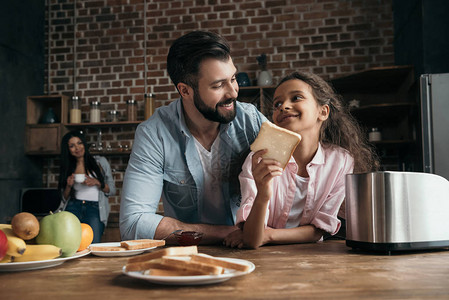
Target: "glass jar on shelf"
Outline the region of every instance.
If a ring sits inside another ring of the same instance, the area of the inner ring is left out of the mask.
[[[111,110],[110,112],[109,110],[108,117],[108,122],[117,122],[118,120],[118,114],[116,110]]]
[[[92,101],[90,105],[90,122],[92,123],[96,123],[101,122],[101,118],[100,103],[99,101]]]
[[[70,104],[70,123],[81,123],[81,110],[80,101],[78,97],[77,96],[73,96],[71,99]]]
[[[130,99],[128,100],[127,101],[127,120],[130,121],[136,121],[137,119],[137,104],[135,100],[134,99]]]
[[[371,131],[369,132],[368,139],[371,142],[377,142],[382,140],[382,136],[381,133],[378,128],[371,128]]]
[[[148,93],[150,94],[145,94],[145,115],[144,113],[145,120],[149,118],[154,112],[154,105],[155,95],[152,93]]]

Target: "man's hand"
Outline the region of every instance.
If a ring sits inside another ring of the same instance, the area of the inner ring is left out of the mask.
[[[161,239],[165,237],[172,232],[178,229],[181,229],[185,231],[192,231],[201,232],[204,234],[200,244],[215,244],[222,243],[224,238],[229,234],[238,228],[235,226],[218,225],[200,224],[192,224],[184,223],[176,219],[169,217],[163,217],[156,230],[155,234],[154,239]],[[165,240],[167,244],[176,244],[177,242],[173,235]]]
[[[235,248],[241,248],[244,246],[243,239],[243,231],[240,229],[238,229],[228,234],[225,238],[223,242],[224,245],[228,247]]]

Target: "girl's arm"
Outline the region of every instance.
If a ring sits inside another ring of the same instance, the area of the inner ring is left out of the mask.
[[[267,212],[267,207],[272,194],[272,179],[276,176],[280,176],[283,170],[282,169],[277,161],[270,159],[261,159],[262,155],[266,153],[266,150],[260,150],[255,153],[252,158],[252,172],[257,188],[257,194],[256,196],[250,212],[243,228],[243,241],[245,245],[251,248],[257,248],[263,244],[265,228],[265,216]]]
[[[266,201],[260,197],[256,196],[255,200],[250,213],[246,221],[243,226],[243,241],[245,246],[255,249],[264,244],[263,242],[265,239],[265,217],[267,210],[268,200]]]
[[[303,243],[316,242],[320,240],[323,235],[325,231],[317,228],[313,225],[306,225],[293,228],[284,228],[280,229],[266,228],[264,234],[264,239],[261,245],[270,243],[275,244],[280,244]]]

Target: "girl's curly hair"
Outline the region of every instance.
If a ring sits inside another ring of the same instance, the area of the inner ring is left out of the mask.
[[[329,118],[322,124],[320,135],[320,142],[324,145],[337,145],[345,149],[350,152],[354,159],[354,173],[363,173],[379,170],[379,160],[373,148],[367,141],[366,136],[357,121],[350,113],[341,96],[336,93],[332,86],[319,76],[315,74],[301,71],[292,73],[281,80],[278,86],[287,81],[296,79],[301,80],[306,83],[312,88],[312,92],[319,105],[328,105],[330,109]]]

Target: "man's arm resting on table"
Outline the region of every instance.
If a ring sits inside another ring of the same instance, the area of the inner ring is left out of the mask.
[[[163,217],[158,226],[157,227],[154,239],[161,239],[167,236],[174,231],[178,229],[181,229],[185,231],[192,231],[201,232],[204,234],[202,239],[201,244],[211,244],[222,243],[225,237],[230,233],[239,228],[235,226],[218,225],[200,224],[192,224],[184,223],[176,219],[169,217]],[[170,244],[176,243],[176,239],[172,236],[165,241]]]

